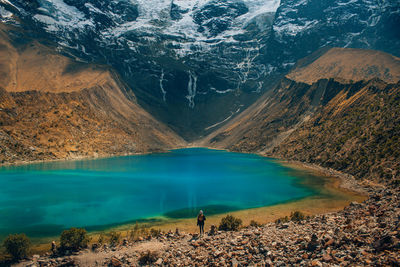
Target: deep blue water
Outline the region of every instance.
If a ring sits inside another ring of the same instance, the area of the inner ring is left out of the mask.
[[[301,198],[314,194],[313,190],[300,184],[301,178],[294,176],[293,172],[269,159],[251,154],[244,154],[198,148],[176,150],[166,153],[89,160],[45,163],[0,168],[0,236],[16,232],[24,232],[32,236],[45,236],[59,234],[62,229],[73,226],[94,229],[98,226],[114,224],[166,215],[172,217],[189,217],[197,213],[200,208],[209,214],[270,205]]]

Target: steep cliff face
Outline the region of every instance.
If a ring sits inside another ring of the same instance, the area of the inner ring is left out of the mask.
[[[262,50],[263,60],[272,66],[280,68],[287,66],[293,66],[299,59],[309,55],[320,48],[328,46],[333,47],[356,48],[381,50],[400,57],[400,32],[398,28],[400,18],[399,14],[400,2],[395,0],[382,1],[360,0],[356,1],[342,0],[335,1],[325,0],[282,0],[276,14],[272,28],[272,32],[264,51]]]
[[[0,44],[0,56],[1,60],[0,71],[1,79],[0,86],[0,163],[29,160],[75,158],[91,156],[95,157],[100,156],[165,150],[183,145],[184,141],[166,126],[156,120],[135,102],[135,97],[115,72],[103,66],[91,65],[74,61],[59,54],[47,47],[27,39],[23,45],[18,41],[19,46],[14,46],[12,39],[2,30]]]
[[[352,173],[358,177],[379,178],[399,178],[399,163],[395,147],[400,145],[398,138],[399,126],[398,120],[399,104],[400,59],[380,52],[366,50],[338,49],[331,49],[315,60],[305,59],[299,62],[297,67],[283,79],[278,86],[228,124],[205,139],[203,144],[236,151],[257,152],[268,155],[314,163]]]

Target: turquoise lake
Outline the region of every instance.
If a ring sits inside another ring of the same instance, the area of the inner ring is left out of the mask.
[[[71,227],[84,227],[89,230],[101,229],[107,226],[162,216],[181,218],[195,216],[199,209],[203,209],[207,215],[276,204],[306,197],[317,194],[313,189],[306,187],[300,183],[302,178],[270,159],[251,154],[245,154],[199,148],[175,150],[165,153],[108,158],[92,160],[54,162],[5,167],[0,168],[0,237],[10,233],[23,232],[33,237],[40,237],[58,235],[63,229]]]

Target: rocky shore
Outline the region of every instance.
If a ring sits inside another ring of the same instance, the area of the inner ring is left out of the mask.
[[[310,266],[346,266],[351,265],[386,266],[398,266],[400,262],[400,190],[396,185],[387,188],[379,187],[369,187],[365,188],[369,195],[368,199],[361,203],[354,202],[341,211],[327,214],[319,215],[299,221],[291,221],[284,223],[270,223],[260,226],[248,226],[234,232],[217,231],[213,228],[201,238],[196,234],[177,231],[162,233],[157,237],[140,240],[134,242],[124,239],[119,246],[111,248],[107,246],[93,247],[68,256],[40,256],[36,255],[28,261],[21,262],[15,266],[136,266],[140,265],[171,266],[246,266],[250,265],[265,266],[285,266],[289,265]]]

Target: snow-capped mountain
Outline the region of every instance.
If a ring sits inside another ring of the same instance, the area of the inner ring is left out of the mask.
[[[324,46],[375,49],[391,53],[400,56],[400,2],[396,0],[342,0],[338,1],[322,0],[283,0],[276,14],[267,51],[264,51],[265,59],[273,65],[286,64],[294,64],[296,60],[303,57]]]
[[[108,64],[118,70],[137,96],[138,102],[158,118],[167,123],[188,138],[200,135],[217,127],[237,114],[256,99],[269,86],[268,77],[285,71],[291,67],[296,60],[326,45],[348,47],[377,48],[396,55],[400,55],[399,48],[399,2],[394,0],[340,0],[336,1],[318,0],[124,0],[0,0],[0,17],[3,22],[17,24],[40,37],[52,40],[60,51],[82,60]]]

